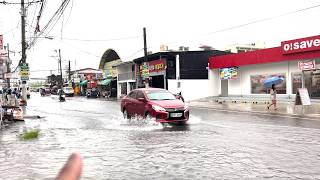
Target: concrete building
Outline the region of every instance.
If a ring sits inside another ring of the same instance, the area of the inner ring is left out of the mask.
[[[223,51],[213,50],[207,51],[183,51],[161,52],[151,54],[147,56],[147,61],[145,62],[143,57],[138,58],[133,60],[136,64],[137,76],[136,76],[138,85],[139,87],[144,84],[144,82],[148,81],[150,87],[163,88],[168,90],[173,93],[177,93],[181,91],[183,96],[187,100],[191,100],[205,97],[209,96],[208,91],[209,86],[208,71],[208,61],[209,57],[223,55],[228,53]]]
[[[122,96],[126,95],[132,90],[136,88],[136,73],[135,69],[136,67],[134,62],[132,61],[128,61],[130,62],[124,62],[113,66],[116,67],[118,73],[117,80],[117,97],[119,98]]]
[[[255,42],[257,43],[245,44],[234,44],[226,47],[225,50],[226,51],[233,53],[238,53],[245,52],[254,51],[266,48],[266,47],[265,43],[259,42]]]
[[[298,88],[304,87],[307,88],[311,98],[320,98],[320,35],[311,37],[293,40],[285,41],[280,44],[282,46],[237,54],[232,54],[216,57],[211,57],[209,60],[209,87],[208,89],[210,96],[247,96],[252,97],[256,96],[261,97],[268,97],[268,89],[263,86],[264,80],[270,77],[276,76],[284,78],[284,82],[277,86],[279,97],[288,98],[294,98]]]

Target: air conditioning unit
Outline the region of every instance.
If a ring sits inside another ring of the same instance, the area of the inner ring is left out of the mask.
[[[179,51],[189,51],[189,47],[181,46],[179,47]]]

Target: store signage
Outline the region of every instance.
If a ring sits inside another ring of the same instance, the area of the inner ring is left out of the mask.
[[[311,103],[308,91],[306,88],[298,88],[298,90],[296,94],[295,105],[311,105]]]
[[[151,76],[161,75],[165,74],[165,71],[167,67],[165,59],[158,59],[160,60],[156,60],[148,62],[143,63],[140,67],[140,71],[142,75],[142,77],[146,77]]]
[[[309,61],[299,61],[298,64],[298,68],[301,70],[311,70],[316,69],[316,67],[315,60],[311,60]]]
[[[219,71],[220,79],[224,80],[229,79],[237,79],[238,77],[238,68],[236,67],[232,67],[230,68],[223,68],[219,69]]]
[[[149,62],[149,73],[154,73],[163,72],[166,68],[166,61],[162,59],[158,60],[152,61]]]
[[[30,76],[28,64],[27,63],[23,63],[22,65],[21,63],[20,70],[20,74],[19,74],[22,81],[26,81],[29,80],[29,74]]]
[[[281,42],[282,55],[283,54],[287,54],[303,52],[310,51],[320,50],[320,35],[318,36],[316,36],[299,39],[287,41]]]

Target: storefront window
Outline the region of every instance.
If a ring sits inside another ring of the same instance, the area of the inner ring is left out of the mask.
[[[302,87],[302,74],[298,72],[296,73],[292,73],[292,93],[295,94],[297,93],[297,89]]]
[[[269,74],[265,75],[254,75],[250,76],[251,84],[251,93],[254,94],[267,94],[269,93],[269,89],[263,86],[265,80],[267,79],[275,76],[283,78],[285,80],[280,84],[276,85],[277,93],[280,94],[286,94],[286,79],[285,74]]]
[[[320,69],[313,71],[312,74],[312,78],[311,93],[311,97],[320,98]]]

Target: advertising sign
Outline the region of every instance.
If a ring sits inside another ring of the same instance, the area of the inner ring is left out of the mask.
[[[20,70],[20,77],[22,81],[26,81],[29,80],[29,74],[30,76],[29,72],[29,68],[27,63],[23,63],[22,65],[21,63]]]
[[[311,51],[320,50],[320,35],[316,36],[310,37],[298,39],[287,41],[281,42],[281,46],[282,54],[289,54],[302,52]]]
[[[308,61],[299,61],[298,64],[298,68],[301,70],[311,70],[316,69],[316,67],[315,60],[310,60]]]
[[[166,65],[166,61],[163,59],[158,59],[160,60],[150,61],[149,64],[149,74],[150,76],[154,76],[158,75],[165,74],[165,71],[167,67]]]
[[[295,105],[311,105],[311,103],[308,91],[306,88],[299,88],[296,94]]]
[[[225,68],[219,69],[219,71],[220,79],[224,80],[229,79],[237,79],[238,77],[238,67],[233,67],[229,68]]]
[[[158,59],[160,60],[156,60],[148,62],[143,63],[140,67],[140,71],[142,75],[142,77],[146,77],[153,76],[161,75],[165,74],[167,66],[166,64],[166,60],[164,59]]]

